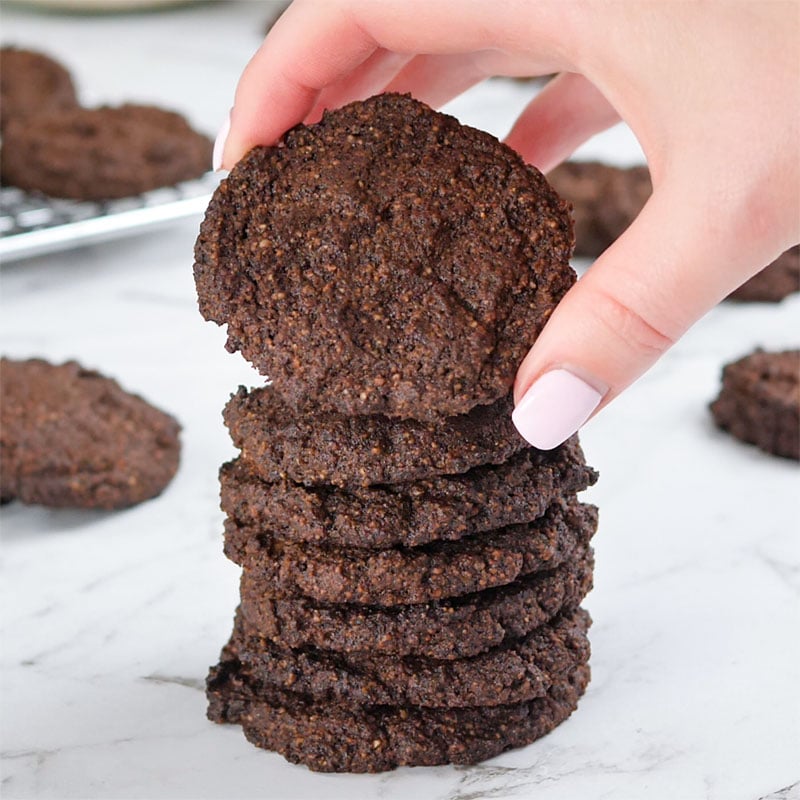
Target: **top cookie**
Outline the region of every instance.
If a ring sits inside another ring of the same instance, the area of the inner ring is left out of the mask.
[[[427,419],[464,413],[479,404],[488,404],[508,394],[517,366],[575,277],[568,263],[572,245],[571,223],[565,206],[539,172],[489,134],[464,126],[405,95],[380,95],[326,114],[320,124],[292,128],[277,147],[257,147],[243,158],[217,190],[207,211],[195,249],[195,274],[201,311],[206,318],[228,326],[228,349],[239,351],[270,379],[292,409]]]
[[[11,119],[23,119],[42,112],[77,107],[78,103],[75,86],[67,69],[46,55],[29,50],[8,46],[0,49],[0,129],[4,129]]]

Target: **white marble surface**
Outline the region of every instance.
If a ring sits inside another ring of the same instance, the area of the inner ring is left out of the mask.
[[[202,680],[229,631],[237,594],[237,570],[222,556],[216,468],[232,454],[219,411],[236,384],[258,381],[244,361],[223,351],[223,333],[200,318],[194,300],[191,253],[197,219],[156,234],[2,267],[0,347],[8,356],[80,359],[176,414],[183,424],[183,463],[175,481],[160,498],[119,514],[58,512],[14,505],[1,509],[2,798],[405,798],[674,799],[747,800],[800,797],[800,645],[799,471],[795,464],[766,456],[715,431],[705,407],[717,389],[720,364],[756,347],[796,346],[800,340],[800,295],[778,306],[727,305],[713,311],[645,378],[586,428],[583,445],[602,478],[588,496],[601,507],[595,588],[587,603],[593,615],[593,682],[576,715],[541,742],[473,768],[405,769],[381,776],[320,776],[249,745],[238,730],[206,722]],[[259,39],[267,3],[203,4],[149,16],[51,17],[2,6],[2,40],[48,49],[72,64],[88,101],[154,100],[182,109],[196,124],[213,132],[229,105],[236,76]],[[531,89],[497,80],[451,106],[462,119],[503,134]],[[590,144],[584,152],[622,161],[637,160],[639,151],[627,131],[618,129]]]

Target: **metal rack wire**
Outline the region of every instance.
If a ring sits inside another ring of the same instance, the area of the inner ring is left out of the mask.
[[[220,177],[213,173],[208,173],[201,178],[173,186],[156,189],[138,196],[102,202],[89,202],[59,199],[28,193],[14,187],[0,187],[0,262],[6,262],[112,239],[150,229],[203,212]]]

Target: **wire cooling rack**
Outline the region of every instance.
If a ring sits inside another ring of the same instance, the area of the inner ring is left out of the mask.
[[[29,194],[15,187],[0,187],[0,262],[6,262],[112,239],[154,228],[203,212],[220,179],[217,174],[208,173],[201,178],[173,186],[156,189],[138,196],[103,202],[89,202],[57,199],[35,194]]]

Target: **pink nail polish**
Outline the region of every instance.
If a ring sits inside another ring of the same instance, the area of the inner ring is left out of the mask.
[[[560,368],[544,373],[532,384],[514,410],[512,420],[521,436],[532,445],[543,450],[549,450],[563,443],[583,425],[602,400],[603,394],[568,370]]]
[[[222,167],[222,161],[224,153],[225,144],[230,130],[231,121],[229,113],[228,116],[221,128],[216,138],[213,150],[212,161],[212,166],[214,171],[219,171]]]

